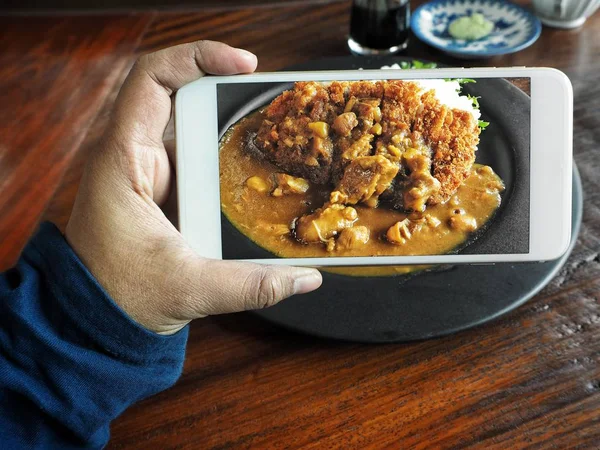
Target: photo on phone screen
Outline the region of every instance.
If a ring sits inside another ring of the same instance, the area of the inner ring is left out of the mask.
[[[478,79],[451,79],[309,82],[287,83],[259,82],[217,84],[222,251],[223,259],[240,259],[440,255],[447,254],[527,254],[529,250],[531,106],[529,78],[482,78]]]

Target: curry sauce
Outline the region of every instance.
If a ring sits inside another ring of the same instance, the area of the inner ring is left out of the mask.
[[[447,201],[428,206],[420,215],[386,207],[385,203],[377,207],[360,203],[348,207],[342,206],[330,214],[339,213],[339,220],[349,222],[333,233],[337,240],[323,238],[321,242],[302,242],[294,232],[301,224],[298,218],[309,217],[331,200],[332,186],[292,177],[284,178],[280,168],[248,151],[248,135],[257,131],[265,119],[265,110],[259,110],[245,117],[227,131],[220,142],[220,172],[221,206],[223,213],[237,229],[257,244],[277,256],[290,258],[372,256],[429,255],[444,254],[456,249],[489,220],[500,205],[503,183],[490,167],[474,164],[464,181]],[[376,267],[362,272],[345,268],[336,271],[354,275],[377,275],[403,273],[407,268],[389,268]],[[345,234],[348,229],[355,232]]]

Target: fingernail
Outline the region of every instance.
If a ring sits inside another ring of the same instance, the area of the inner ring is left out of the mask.
[[[316,289],[321,285],[322,281],[322,277],[319,271],[315,269],[299,269],[301,268],[295,270],[294,275],[294,294],[301,294],[310,292]]]
[[[257,61],[257,56],[252,53],[244,49],[237,48],[236,50],[239,52],[240,56],[248,62],[251,63],[256,63]]]

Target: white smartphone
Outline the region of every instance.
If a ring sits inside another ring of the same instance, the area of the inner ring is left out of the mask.
[[[568,249],[571,232],[572,147],[572,89],[569,79],[559,70],[544,68],[465,68],[457,69],[331,71],[266,73],[221,77],[207,76],[180,89],[176,98],[177,178],[180,232],[201,256],[219,259],[247,260],[261,263],[315,266],[345,266],[542,261],[558,258]]]

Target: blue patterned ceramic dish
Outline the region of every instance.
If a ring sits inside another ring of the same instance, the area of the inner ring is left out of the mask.
[[[424,42],[456,57],[463,58],[482,58],[511,53],[524,49],[534,43],[538,38],[541,32],[541,22],[532,14],[516,5],[503,0],[434,0],[416,9],[411,20],[411,27],[415,35]],[[483,38],[470,41],[453,38],[448,32],[449,24],[458,17],[474,14],[479,13],[484,15],[486,19],[493,22],[494,28],[491,34]]]

